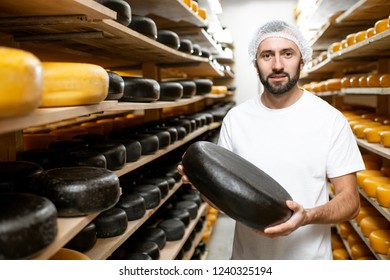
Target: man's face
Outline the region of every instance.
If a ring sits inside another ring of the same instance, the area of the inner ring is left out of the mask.
[[[257,54],[256,65],[260,80],[267,91],[273,94],[282,94],[291,90],[296,84],[298,82],[302,63],[301,56],[299,49],[295,43],[289,40],[284,38],[271,37],[262,41],[258,48]]]

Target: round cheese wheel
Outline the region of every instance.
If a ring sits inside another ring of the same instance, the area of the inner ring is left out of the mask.
[[[378,186],[383,184],[386,183],[390,183],[390,177],[383,176],[381,177],[371,177],[367,178],[363,181],[363,185],[362,187],[365,193],[370,197],[375,197],[376,195],[376,191]]]
[[[189,211],[185,209],[176,209],[170,208],[172,209],[168,209],[165,213],[164,211],[163,217],[166,219],[171,219],[175,218],[181,220],[184,224],[186,228],[189,224],[191,220],[191,217]]]
[[[349,260],[350,258],[348,253],[346,249],[336,249],[332,251],[332,255],[334,260]]]
[[[29,191],[46,197],[52,201],[56,207],[58,212],[58,216],[67,217],[80,216],[99,211],[103,211],[110,208],[116,204],[119,199],[120,193],[119,179],[115,173],[106,169],[93,167],[79,166],[81,167],[73,167],[55,168],[44,171],[33,176],[28,186]]]
[[[130,253],[141,253],[146,254],[152,258],[154,260],[155,260],[159,259],[160,255],[160,251],[157,243],[156,243],[152,241],[141,241],[134,243],[132,247],[130,249]]]
[[[25,151],[29,150],[46,149],[50,143],[56,140],[56,136],[52,134],[48,133],[29,133],[27,134],[23,134],[23,150]]]
[[[176,50],[178,50],[180,46],[180,38],[178,34],[170,30],[166,30],[162,29],[157,31],[157,41],[163,44]]]
[[[107,165],[107,169],[114,171],[114,170],[118,170],[124,167],[126,163],[126,154],[127,152],[125,147],[122,143],[116,142],[109,142],[103,141],[105,142],[91,142],[88,144],[89,148],[90,149],[98,152],[102,154],[103,154],[106,159]]]
[[[0,118],[21,116],[32,112],[41,104],[41,94],[43,86],[42,66],[40,61],[36,56],[29,52],[17,49],[5,47],[0,47],[0,54],[2,58],[0,65],[0,82],[1,86],[0,91]]]
[[[384,176],[384,173],[379,170],[362,170],[357,172],[356,171],[356,176],[358,185],[362,188],[363,186],[363,182],[366,178],[375,177],[379,177]]]
[[[389,18],[386,18],[376,21],[375,26],[374,24],[375,34],[378,34],[385,31],[389,29]]]
[[[384,74],[380,76],[380,83],[381,87],[390,87],[390,74]]]
[[[358,32],[355,34],[355,44],[363,41],[367,39],[367,30],[363,30]]]
[[[207,18],[207,10],[204,8],[198,7],[198,15],[204,20],[208,19]]]
[[[341,90],[341,79],[336,79],[336,78],[334,79],[329,79],[325,81],[326,92],[327,91],[337,91]]]
[[[161,228],[165,232],[167,241],[174,241],[179,240],[184,236],[185,232],[185,227],[184,223],[180,220],[175,218],[171,219],[167,219],[162,221],[158,223],[157,227]]]
[[[359,87],[368,87],[367,78],[367,77],[365,74],[364,76],[360,76],[358,80],[359,82]]]
[[[348,47],[353,45],[354,43],[355,45],[355,33],[351,33],[353,34],[348,34],[345,39],[346,39],[347,45]]]
[[[366,34],[367,38],[370,38],[376,34],[375,32],[375,28],[374,27],[370,27],[369,29],[368,27]]]
[[[158,100],[161,101],[175,101],[180,99],[183,95],[183,87],[180,83],[174,82],[160,82],[160,96]]]
[[[82,253],[72,249],[64,248],[60,248],[55,254],[48,259],[51,260],[91,260],[88,256]]]
[[[195,79],[194,81],[196,85],[196,95],[203,95],[211,92],[213,84],[213,83],[211,80],[207,79]]]
[[[146,78],[128,77],[123,77],[125,84],[123,97],[119,99],[119,101],[126,102],[150,102],[157,101],[160,96],[160,87],[159,83],[155,80]]]
[[[201,50],[201,54],[200,56],[208,59],[209,60],[213,59],[212,58],[211,53],[206,49],[202,48]]]
[[[126,254],[126,256],[122,259],[129,260],[153,260],[152,257],[145,253],[141,253],[140,252],[136,253],[130,253]]]
[[[23,192],[26,188],[33,176],[42,172],[43,170],[42,166],[34,162],[28,161],[20,160],[18,161],[6,161],[0,162],[0,193],[11,192]]]
[[[369,122],[357,124],[353,126],[353,132],[357,138],[362,139],[364,138],[364,131],[366,128],[379,126],[383,124],[376,122],[371,121]]]
[[[332,234],[331,237],[331,246],[332,250],[345,248],[345,247],[339,235],[337,234]]]
[[[186,201],[192,201],[196,203],[199,209],[200,205],[201,207],[202,201],[202,200],[199,194],[195,193],[185,193],[181,195],[180,194],[180,199]]]
[[[34,257],[43,249],[53,242],[57,233],[57,211],[53,203],[46,198],[32,194],[22,193],[0,193],[0,224],[0,259],[4,260],[27,259]]]
[[[329,53],[335,53],[341,50],[342,45],[341,42],[335,42],[331,44],[328,49]]]
[[[93,221],[96,226],[96,234],[98,238],[106,238],[118,236],[122,234],[126,231],[128,224],[128,220],[127,215],[124,209],[116,207],[111,208],[106,210],[100,213]]]
[[[134,14],[133,13],[131,23],[127,26],[130,28],[156,41],[158,33],[156,24],[151,18],[139,15]]]
[[[390,223],[387,219],[382,216],[367,216],[361,220],[359,225],[364,236],[368,238],[372,231],[378,230],[386,230],[390,229]]]
[[[133,162],[137,161],[141,157],[142,151],[142,146],[140,142],[136,140],[132,139],[127,139],[124,137],[113,137],[108,139],[108,141],[114,143],[119,143],[123,145],[124,145],[126,152],[126,162]]]
[[[167,147],[171,144],[171,137],[169,132],[165,130],[157,130],[152,128],[148,128],[142,131],[144,133],[157,136],[159,145],[159,149],[163,149]]]
[[[363,257],[370,256],[372,255],[372,253],[365,243],[361,243],[353,245],[350,249],[351,251],[351,255],[352,259],[356,260]]]
[[[82,166],[88,166],[102,168],[107,168],[107,162],[106,158],[103,154],[93,150],[85,149],[72,149],[61,153],[60,156],[51,160],[51,168]]]
[[[182,85],[183,89],[183,93],[182,98],[189,98],[193,97],[196,93],[196,85],[194,81],[188,80],[183,80],[179,81],[174,81]]]
[[[141,195],[137,194],[122,194],[118,202],[115,206],[116,207],[125,210],[127,216],[127,220],[129,221],[136,220],[141,218],[145,215],[146,211],[146,206],[144,198]]]
[[[77,251],[84,252],[92,248],[95,244],[97,240],[96,232],[96,228],[95,223],[91,222],[86,226],[73,237],[64,247],[70,249],[76,250]]]
[[[383,207],[390,208],[390,184],[382,184],[378,186],[376,192],[376,198],[378,203]]]
[[[350,78],[350,82],[351,88],[356,88],[360,86],[359,83],[359,77],[357,76],[353,76],[351,77]]]
[[[109,83],[108,94],[105,100],[116,100],[120,99],[123,95],[124,91],[124,81],[122,77],[118,74],[114,72],[110,71],[107,71],[109,78]]]
[[[187,210],[190,214],[191,219],[195,219],[197,217],[198,211],[198,206],[195,201],[182,200],[181,201],[177,201],[173,206],[174,209],[183,209]]]
[[[135,185],[128,186],[122,186],[124,193],[127,193],[138,194],[143,197],[145,201],[145,205],[146,209],[150,209],[154,208],[158,206],[161,200],[161,192],[159,188],[157,186],[149,184],[139,184]]]
[[[370,127],[363,130],[364,136],[365,139],[370,143],[380,143],[381,141],[380,131],[390,131],[390,125],[380,125],[382,126]]]
[[[390,132],[388,131],[382,131],[380,132],[381,140],[381,144],[385,147],[390,147]]]
[[[156,126],[151,128],[152,131],[161,131],[168,132],[170,136],[170,140],[169,143],[171,144],[175,143],[178,139],[178,133],[177,128],[173,127],[167,127],[163,125],[161,126]],[[161,139],[158,140],[161,142]]]
[[[155,135],[144,133],[139,133],[132,131],[126,130],[122,130],[120,131],[114,132],[110,133],[110,134],[109,138],[113,137],[114,138],[118,137],[121,138],[125,137],[125,138],[138,141],[141,145],[141,155],[150,155],[156,153],[159,149],[159,138]]]
[[[340,82],[341,82],[341,87],[343,88],[347,88],[351,87],[350,80],[350,78],[348,77],[343,77]]]
[[[109,84],[109,77],[106,70],[100,66],[92,64],[82,63],[62,62],[64,63],[54,62],[43,62],[43,83],[42,98],[40,107],[56,107],[65,106],[86,105],[99,103],[107,97]]]
[[[374,230],[369,236],[369,242],[372,249],[376,252],[383,255],[387,254],[388,251],[390,247],[390,230]]]
[[[158,227],[146,227],[148,228],[143,228],[138,231],[137,230],[136,237],[134,237],[138,240],[155,242],[158,246],[161,251],[165,246],[167,240],[166,235],[164,230]]]
[[[352,233],[347,236],[347,241],[350,248],[353,246],[357,244],[359,244],[363,243],[363,242],[360,236],[355,232]]]
[[[343,222],[338,224],[338,228],[340,233],[340,235],[343,239],[347,239],[348,235],[349,235],[355,231],[352,226],[349,222]]]
[[[128,26],[130,23],[132,19],[131,8],[128,2],[127,2],[123,0],[94,0],[101,4],[115,11],[116,13],[116,21],[126,26]]]
[[[364,206],[362,207],[361,207],[358,214],[355,218],[355,220],[357,223],[359,225],[362,219],[368,216],[379,216],[381,215],[377,209],[372,206]]]
[[[191,54],[193,53],[193,45],[191,40],[187,39],[181,39],[180,42],[180,46],[178,50],[186,53]]]
[[[153,177],[155,178],[144,178],[139,181],[140,184],[151,184],[157,186],[160,190],[161,194],[161,198],[165,198],[168,195],[169,191],[169,184],[167,180],[163,178]]]
[[[193,43],[193,55],[200,56],[202,55],[202,49],[200,45],[195,43],[194,45]]]
[[[371,74],[367,76],[366,79],[368,87],[380,87],[380,76],[382,75],[378,74]]]

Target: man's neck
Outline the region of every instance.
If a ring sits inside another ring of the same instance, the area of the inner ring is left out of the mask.
[[[303,95],[303,90],[297,87],[294,87],[291,91],[281,94],[273,94],[265,90],[261,96],[261,101],[263,105],[271,109],[281,109],[286,108],[290,106],[300,99],[299,98]]]

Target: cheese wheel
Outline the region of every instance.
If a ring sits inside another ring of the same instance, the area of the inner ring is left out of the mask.
[[[368,87],[367,78],[367,77],[365,74],[364,76],[360,76],[358,80],[359,82],[359,87]]]
[[[357,76],[352,76],[354,77],[350,77],[350,84],[352,88],[356,88],[359,87],[359,77]]]
[[[363,130],[364,136],[365,139],[370,143],[380,143],[381,141],[381,137],[380,132],[383,131],[390,131],[390,125],[386,125],[388,126],[381,126],[373,127],[369,127]]]
[[[123,95],[124,89],[124,81],[122,77],[118,74],[114,72],[110,71],[107,71],[109,78],[109,83],[108,94],[105,100],[116,100],[120,99]]]
[[[49,260],[91,260],[88,256],[82,253],[72,249],[64,248],[62,248],[56,252],[53,256],[51,256]]]
[[[0,162],[0,193],[13,192],[25,192],[26,186],[35,175],[41,173],[43,170],[42,166],[34,162],[23,160],[16,161],[6,161]]]
[[[343,222],[338,224],[338,228],[340,233],[340,235],[343,239],[347,239],[348,235],[349,235],[355,231],[352,226],[349,222]]]
[[[96,226],[96,232],[97,238],[108,238],[118,236],[122,234],[126,231],[128,225],[128,221],[126,212],[124,209],[116,207],[112,207],[100,213],[93,221]]]
[[[390,147],[390,132],[388,131],[382,131],[380,132],[381,140],[381,144],[385,147]]]
[[[32,112],[41,104],[41,95],[43,86],[42,67],[40,60],[36,56],[29,52],[12,48],[0,47],[0,55],[2,58],[0,64],[0,118],[21,116]]]
[[[350,249],[351,251],[351,257],[352,259],[356,260],[363,257],[370,256],[372,255],[372,253],[365,243],[361,243],[353,245]]]
[[[80,216],[99,211],[103,211],[115,205],[119,199],[120,193],[119,179],[115,173],[106,169],[94,167],[79,166],[81,167],[73,167],[55,168],[47,170],[33,176],[28,186],[28,191],[48,198],[53,202],[56,207],[58,212],[58,216],[65,217],[69,217]]]
[[[189,224],[191,220],[190,214],[188,210],[184,209],[176,209],[170,208],[163,213],[163,217],[166,219],[171,219],[175,218],[181,220],[184,224],[186,228]]]
[[[163,178],[159,177],[155,177],[151,178],[144,178],[138,181],[141,184],[151,184],[157,186],[160,190],[161,194],[161,198],[163,198],[167,196],[169,192],[169,184],[167,180]]]
[[[333,43],[329,46],[328,52],[329,51],[331,53],[335,53],[341,50],[342,45],[341,42],[335,42]]]
[[[390,177],[383,176],[381,177],[371,177],[364,179],[362,189],[363,187],[364,192],[370,197],[375,197],[376,195],[376,190],[379,185],[386,183],[390,183]]]
[[[129,253],[131,254],[136,253],[140,253],[148,255],[152,260],[156,260],[159,259],[160,255],[160,252],[158,244],[152,241],[138,241],[140,242],[136,242],[129,248],[130,252]]]
[[[367,29],[367,33],[366,34],[367,38],[370,38],[376,34],[375,32],[375,28],[373,27],[371,27]]]
[[[348,77],[343,77],[340,82],[341,82],[341,87],[343,88],[347,88],[351,87],[350,80],[350,78]]]
[[[160,29],[157,33],[157,41],[163,44],[176,50],[178,50],[180,46],[180,38],[178,34],[177,33],[170,30]]]
[[[199,4],[195,1],[192,1],[191,4],[191,9],[196,15],[198,12]]]
[[[334,260],[349,260],[350,258],[348,253],[346,249],[345,249],[339,248],[341,249],[336,249],[332,251],[332,255]]]
[[[377,209],[370,205],[371,206],[366,206],[360,207],[360,208],[359,212],[355,218],[356,223],[359,224],[360,224],[361,220],[366,217],[369,216],[381,216],[381,215]]]
[[[158,39],[157,38],[158,33],[156,24],[154,20],[148,17],[143,16],[134,14],[133,13],[131,23],[127,26],[130,28],[154,40]]]
[[[57,233],[57,212],[53,203],[46,198],[32,194],[22,193],[0,193],[0,224],[0,259],[4,260],[27,259],[35,257],[41,250],[45,248],[53,242]]]
[[[376,198],[378,203],[383,207],[390,208],[390,184],[382,184],[377,187],[376,194]]]
[[[185,3],[190,9],[191,7],[192,0],[183,0],[184,4]]]
[[[207,10],[204,8],[198,7],[198,15],[204,20],[208,19],[207,18]]]
[[[346,41],[348,46],[353,46],[351,45],[355,44],[355,33],[351,33],[353,34],[348,34],[346,37]]]
[[[381,75],[380,79],[380,83],[381,87],[390,87],[390,74],[384,74],[382,75]]]
[[[183,209],[187,210],[190,214],[191,219],[195,219],[197,217],[198,211],[198,206],[196,202],[187,200],[180,200],[182,201],[177,201],[173,206],[174,209]]]
[[[370,121],[370,122],[363,123],[357,124],[353,126],[353,132],[357,138],[363,139],[364,137],[364,130],[367,128],[376,127],[382,125],[381,123],[377,122]]]
[[[56,140],[56,136],[52,134],[48,133],[29,133],[27,134],[23,134],[23,150],[25,151],[29,150],[46,149],[50,143]]]
[[[70,249],[82,252],[84,252],[92,248],[95,244],[97,240],[96,232],[96,228],[95,223],[91,222],[86,226],[73,237],[64,247]]]
[[[363,242],[360,236],[356,232],[352,232],[354,233],[349,234],[347,238],[348,245],[351,249],[351,247],[357,244],[359,244],[363,243]]]
[[[140,142],[136,140],[132,139],[128,139],[119,137],[117,138],[111,138],[110,137],[109,142],[122,144],[125,148],[126,152],[125,161],[128,162],[135,162],[140,159],[140,158],[142,154],[142,147]]]
[[[193,45],[193,55],[200,56],[202,55],[202,49],[200,45],[195,43]]]
[[[341,89],[341,79],[329,79],[325,82],[326,90],[329,91],[337,91]]]
[[[360,227],[362,232],[365,237],[369,237],[369,236],[373,231],[378,230],[386,230],[390,229],[390,223],[387,219],[382,216],[367,216],[360,221]]]
[[[184,237],[185,231],[185,226],[184,224],[181,220],[173,218],[175,219],[167,219],[162,221],[157,224],[157,227],[162,229],[165,233],[167,242],[168,241],[175,241],[179,240]]]
[[[155,80],[146,78],[128,77],[123,77],[125,83],[124,94],[122,98],[118,101],[129,102],[150,102],[157,101],[160,96],[160,87],[159,83]]]
[[[374,28],[375,30],[375,34],[378,34],[385,31],[389,29],[389,18],[386,18],[379,20],[375,23]]]
[[[43,83],[42,99],[40,107],[51,107],[70,106],[95,104],[104,100],[108,96],[109,78],[107,71],[102,67],[97,65],[84,63],[58,62],[43,62]]]
[[[331,237],[331,246],[332,250],[345,248],[345,247],[339,235],[337,234],[332,234]]]
[[[186,53],[191,54],[193,53],[193,44],[191,40],[187,39],[181,39],[180,42],[180,46],[178,50]]]
[[[369,236],[369,242],[372,249],[376,252],[380,254],[387,254],[388,251],[390,247],[390,230],[374,230]]]
[[[130,23],[132,19],[131,10],[131,8],[128,2],[121,0],[94,0],[101,4],[107,7],[116,12],[116,21],[126,26],[128,26]]]
[[[364,31],[360,31],[355,34],[355,44],[363,41],[367,39],[367,30],[362,30]]]
[[[128,221],[136,220],[142,218],[145,214],[146,212],[145,201],[143,197],[137,194],[122,194],[117,204],[116,203],[116,207],[123,209],[126,213]]]
[[[158,206],[161,200],[161,191],[157,186],[149,184],[138,184],[136,185],[126,185],[122,186],[123,188],[123,192],[125,193],[134,194],[138,194],[143,197],[145,201],[145,205],[146,209],[150,209],[154,208]]]
[[[196,95],[203,95],[211,92],[213,84],[213,82],[209,79],[195,79],[194,81],[196,85]]]
[[[114,171],[115,170],[119,170],[125,166],[126,162],[126,152],[127,154],[126,148],[122,143],[118,142],[99,141],[97,142],[89,142],[88,145],[89,149],[99,152],[99,153],[103,154],[106,159],[107,165],[107,169]]]
[[[161,101],[176,101],[180,99],[183,95],[183,87],[180,83],[174,82],[160,82],[160,96],[158,100]]]
[[[382,86],[380,84],[380,79],[381,75],[379,74],[371,74],[366,77],[367,85],[369,87],[378,87]]]

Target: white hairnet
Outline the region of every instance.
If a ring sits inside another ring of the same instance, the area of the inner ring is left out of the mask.
[[[283,21],[279,20],[275,20],[267,23],[260,27],[253,37],[249,45],[248,49],[249,57],[251,62],[255,62],[256,58],[257,50],[260,43],[265,39],[271,37],[278,37],[287,39],[293,41],[298,47],[301,53],[304,63],[306,64],[311,61],[312,55],[312,49],[307,41],[302,34],[298,28]]]

